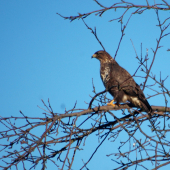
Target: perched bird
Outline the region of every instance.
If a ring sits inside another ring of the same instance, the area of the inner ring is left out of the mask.
[[[146,99],[144,94],[142,90],[141,90],[139,86],[134,80],[132,76],[123,68],[105,51],[104,51],[100,50],[102,51],[98,51],[91,57],[98,59],[100,62],[100,75],[102,80],[105,87],[114,98],[111,102],[107,104],[112,106],[115,107],[115,104],[113,104],[114,100],[118,106],[120,102],[121,103],[125,103],[127,101],[128,101],[133,104],[133,105],[142,109],[149,113],[153,112],[152,111],[152,109],[150,105]]]

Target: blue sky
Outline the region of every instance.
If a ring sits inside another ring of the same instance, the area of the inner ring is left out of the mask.
[[[96,59],[91,59],[92,54],[97,51],[102,49],[100,45],[90,31],[86,27],[81,20],[76,20],[72,22],[65,20],[55,13],[59,13],[65,16],[73,16],[78,14],[78,12],[83,13],[101,8],[92,0],[81,1],[77,0],[70,1],[66,0],[53,0],[47,1],[43,0],[17,1],[7,0],[9,1],[0,1],[0,21],[1,25],[0,30],[0,86],[0,99],[1,107],[0,116],[20,116],[19,109],[26,115],[31,116],[41,117],[43,111],[36,106],[38,105],[43,107],[41,100],[47,101],[49,97],[54,112],[64,113],[64,109],[71,109],[77,100],[77,108],[87,108],[86,102],[90,101],[89,95],[93,95],[92,90],[92,77],[97,92],[103,91],[104,87],[100,79],[99,72],[99,63]],[[156,38],[159,38],[160,32],[158,24],[154,10],[149,10],[141,14],[133,15],[125,31],[125,35],[120,47],[116,60],[118,63],[132,74],[137,70],[138,62],[131,41],[132,40],[139,57],[141,53],[140,48],[141,42],[143,45],[143,57],[146,53],[146,47],[148,50],[149,64],[153,56],[151,48],[155,49],[156,45]],[[86,23],[92,28],[96,27],[98,36],[107,51],[114,57],[121,34],[120,29],[120,25],[117,21],[109,22],[108,21],[119,16],[123,12],[119,9],[116,13],[112,10],[99,17],[92,15],[85,19]],[[151,71],[159,81],[160,70],[163,78],[169,75],[170,52],[165,51],[170,48],[169,37],[165,37],[161,42],[162,47],[158,52],[153,66]],[[154,98],[149,99],[150,105],[155,105],[164,106],[165,104],[163,96],[159,95]],[[101,159],[97,155],[88,166],[90,167],[97,166],[105,168],[106,164],[104,162],[96,165],[97,161]],[[159,14],[162,20],[168,17],[169,13],[164,11]],[[103,145],[98,153],[105,151],[105,155],[110,153]],[[151,95],[155,93],[146,88],[143,93]],[[138,84],[143,82],[143,78],[134,78]],[[169,77],[164,84],[168,89],[170,82]],[[107,163],[108,169],[113,168],[112,163]],[[111,5],[113,1],[109,0],[104,5]],[[139,70],[137,74],[139,76],[144,74]],[[148,84],[154,83],[152,80],[148,80]],[[147,2],[140,0],[141,5]],[[127,16],[123,22],[127,22]],[[89,158],[89,153],[85,157]],[[130,12],[127,15],[129,18]],[[155,87],[156,91],[159,88]],[[148,2],[153,3],[153,1]]]

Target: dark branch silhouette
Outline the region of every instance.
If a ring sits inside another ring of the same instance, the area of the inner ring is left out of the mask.
[[[170,6],[169,2],[162,0],[161,3],[151,5],[148,0],[142,2],[146,4],[140,5],[125,1],[116,2],[108,8],[96,0],[93,1],[100,7],[100,9],[75,16],[71,16],[65,17],[57,13],[61,17],[68,20],[73,21],[77,19],[82,19],[87,29],[91,30],[100,46],[105,50],[96,32],[96,28],[93,30],[90,26],[86,24],[85,19],[93,14],[99,17],[110,10],[123,9],[121,15],[117,18],[111,19],[110,22],[118,21],[121,25],[121,34],[117,49],[114,58],[116,57],[125,34],[125,30],[129,24],[129,20],[136,14],[142,14],[148,10],[155,10],[158,24],[160,31],[155,47],[151,47],[153,52],[152,61],[150,65],[147,64],[148,57],[148,51],[143,59],[142,54],[142,44],[141,47],[141,57],[138,55],[132,40],[131,41],[139,64],[136,68],[136,72],[131,77],[135,77],[140,67],[145,76],[139,76],[144,79],[142,85],[143,89],[147,88],[153,93],[147,97],[152,98],[156,96],[163,96],[165,106],[152,106],[153,111],[151,115],[140,109],[135,107],[130,103],[125,103],[114,107],[105,105],[108,101],[106,89],[97,93],[93,84],[93,95],[88,103],[87,108],[76,108],[77,102],[72,109],[68,110],[61,114],[54,112],[49,100],[47,103],[42,100],[44,107],[40,108],[43,112],[42,117],[29,117],[20,111],[21,117],[0,117],[1,128],[0,133],[0,150],[1,154],[0,159],[0,168],[5,170],[10,169],[17,169],[22,165],[23,169],[35,169],[40,166],[45,170],[48,162],[52,163],[57,168],[62,170],[67,169],[71,170],[74,162],[76,161],[76,155],[78,151],[83,153],[83,150],[86,143],[86,139],[92,136],[97,137],[100,142],[96,143],[96,147],[91,151],[89,151],[89,157],[87,161],[82,160],[82,165],[78,169],[88,169],[88,164],[97,153],[99,148],[106,142],[111,142],[114,146],[115,150],[109,150],[107,155],[114,163],[114,169],[127,169],[130,167],[142,169],[148,169],[146,162],[150,162],[153,169],[158,169],[170,164],[170,150],[169,152],[170,142],[168,137],[170,130],[169,122],[170,116],[170,107],[168,107],[168,100],[170,96],[170,90],[164,85],[167,77],[163,79],[160,72],[160,81],[151,71],[156,57],[162,57],[157,55],[158,52],[161,47],[162,39],[169,38],[170,32],[169,30],[170,20],[169,14]],[[167,19],[160,20],[159,11],[167,13]],[[126,24],[123,25],[123,20],[127,12],[131,12]],[[149,85],[147,79],[151,79],[154,83]],[[41,133],[37,133],[37,129],[42,129]],[[122,133],[125,138],[120,140]],[[158,91],[153,87],[159,86]],[[119,144],[115,141],[120,141]],[[101,154],[101,157],[106,156]],[[17,125],[19,121],[21,124]]]

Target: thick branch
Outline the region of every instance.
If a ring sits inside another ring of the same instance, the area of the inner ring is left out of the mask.
[[[107,112],[109,110],[117,110],[126,109],[130,109],[134,107],[132,104],[123,104],[119,106],[116,105],[115,107],[111,106],[100,106],[90,109],[84,110],[80,112],[76,112],[69,114],[64,114],[56,115],[55,118],[57,119],[61,119],[67,117],[79,116],[84,115],[91,113],[95,112],[93,113],[103,112],[101,111]],[[158,106],[152,106],[152,110],[158,112],[170,112],[170,107]],[[163,115],[162,113],[161,115]],[[159,114],[160,116],[160,113]]]

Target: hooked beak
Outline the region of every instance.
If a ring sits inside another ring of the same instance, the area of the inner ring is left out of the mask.
[[[93,54],[91,58],[96,58],[97,56],[97,54]]]

